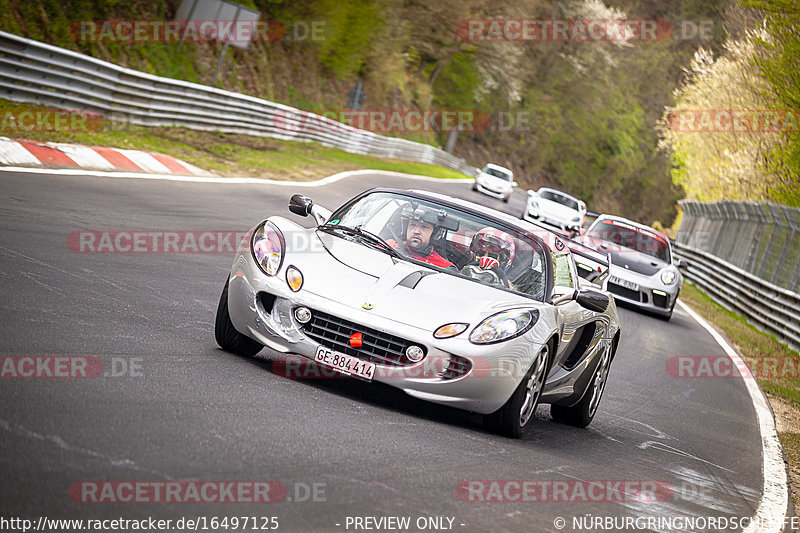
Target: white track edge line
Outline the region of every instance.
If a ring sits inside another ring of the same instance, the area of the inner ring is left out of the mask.
[[[773,413],[755,379],[742,379],[750,396],[758,420],[763,452],[763,488],[761,500],[750,522],[742,533],[761,532],[783,532],[788,508],[788,495],[787,474],[780,442],[777,434]],[[746,364],[741,357],[713,327],[686,304],[679,300],[678,304],[700,325],[706,329],[731,359],[737,368],[744,368]]]
[[[317,187],[327,185],[346,178],[377,173],[394,177],[399,177],[443,183],[471,183],[471,178],[439,178],[409,174],[405,174],[400,172],[368,169],[342,172],[314,181],[307,182],[287,181],[243,177],[229,178],[206,176],[191,176],[156,174],[129,172],[102,171],[83,169],[50,169],[3,166],[0,171],[11,172],[20,172],[72,176],[84,176],[132,179],[145,179],[192,182],[232,184],[258,184],[303,187]]]

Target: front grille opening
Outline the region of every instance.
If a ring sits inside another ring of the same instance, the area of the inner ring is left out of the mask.
[[[327,348],[376,364],[395,366],[406,366],[412,364],[405,355],[405,349],[413,343],[408,340],[319,311],[311,310],[312,318],[307,324],[303,325],[303,331],[309,337]],[[350,337],[355,333],[362,333],[361,347],[354,347],[350,345]],[[425,353],[425,346],[420,346]]]
[[[259,292],[257,298],[258,301],[262,307],[266,314],[271,314],[276,298],[276,296],[272,294],[265,292]]]
[[[450,355],[448,362],[441,374],[442,379],[454,379],[465,375],[472,369],[472,362],[467,358],[455,355]]]
[[[636,301],[641,301],[641,297],[639,291],[635,291],[614,283],[608,282],[608,291],[613,294],[617,295]]]

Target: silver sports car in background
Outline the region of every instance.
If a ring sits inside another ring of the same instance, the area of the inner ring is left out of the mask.
[[[614,295],[615,299],[660,316],[669,321],[683,283],[683,277],[678,268],[681,264],[680,260],[673,256],[668,237],[650,227],[619,217],[607,215],[601,215],[578,241],[604,255],[608,255],[612,264],[606,284],[607,290]],[[579,257],[578,261],[582,276],[587,277],[593,270],[594,264]]]
[[[291,197],[289,210],[299,216],[312,216],[316,224],[309,230],[281,216],[272,216],[254,227],[237,252],[219,302],[215,330],[216,342],[227,351],[252,357],[265,346],[340,375],[392,385],[414,397],[483,414],[489,429],[516,438],[529,424],[539,402],[550,403],[553,419],[584,427],[594,418],[621,333],[614,299],[598,288],[582,288],[571,252],[560,237],[511,216],[475,204],[432,193],[375,188],[358,195],[333,213],[301,195]]]

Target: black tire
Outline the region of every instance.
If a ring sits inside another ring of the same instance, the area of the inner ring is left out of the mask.
[[[487,429],[495,433],[512,438],[519,438],[528,426],[533,418],[543,390],[549,367],[549,360],[551,347],[548,343],[543,350],[539,352],[525,376],[507,402],[498,410],[493,413],[484,416],[484,423]]]
[[[476,193],[478,189],[477,188],[477,184],[473,183],[472,187],[472,191],[476,191]]]
[[[551,405],[551,416],[555,421],[582,428],[587,427],[593,419],[596,413],[606,385],[608,373],[614,353],[613,345],[605,350],[601,360],[596,369],[590,385],[580,402],[575,405],[570,407],[555,405]]]
[[[505,202],[503,203],[507,203],[509,202],[510,196],[506,197],[505,197],[503,201]]]
[[[216,314],[215,329],[215,338],[217,343],[224,350],[239,355],[251,357],[257,354],[263,347],[263,345],[238,332],[234,327],[230,318],[228,307],[228,280],[225,285],[220,298]]]

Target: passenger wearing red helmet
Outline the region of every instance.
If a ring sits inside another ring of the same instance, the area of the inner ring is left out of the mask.
[[[470,244],[471,261],[462,268],[461,274],[490,284],[503,285],[509,289],[510,284],[506,273],[513,261],[515,254],[515,245],[513,239],[509,234],[495,228],[487,227],[477,232],[473,237]]]
[[[405,225],[405,239],[399,244],[394,239],[387,241],[393,248],[400,249],[405,252],[413,258],[442,268],[455,267],[453,263],[441,256],[434,248],[432,240],[436,238],[442,238],[447,229],[438,220],[443,216],[430,209],[419,205],[415,209],[410,206],[402,211],[402,218]]]

